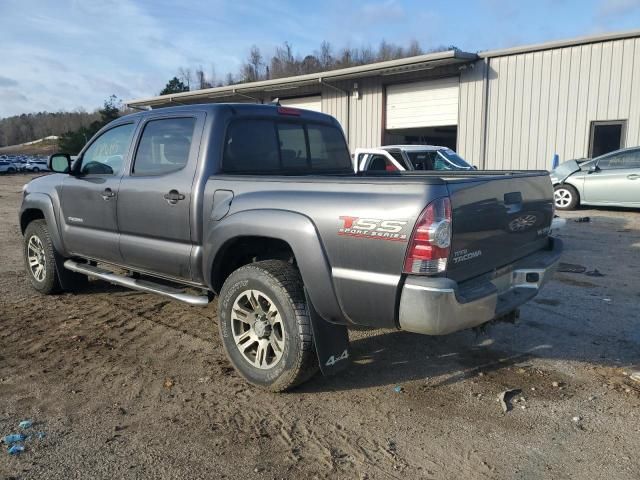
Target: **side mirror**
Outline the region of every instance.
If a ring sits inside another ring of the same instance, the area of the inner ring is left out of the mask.
[[[65,153],[57,153],[50,156],[47,163],[48,168],[53,172],[58,173],[67,173],[67,174],[71,172],[71,165],[72,161],[70,155]]]
[[[601,169],[596,165],[598,164],[594,164],[592,165],[591,165],[588,171],[589,174],[596,172],[597,172]]]

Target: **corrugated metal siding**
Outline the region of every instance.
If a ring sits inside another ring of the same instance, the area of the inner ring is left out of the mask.
[[[463,158],[475,165],[481,167],[484,138],[484,106],[486,86],[485,78],[487,65],[487,61],[481,60],[463,70],[460,76],[460,99],[459,104],[457,150]]]
[[[321,95],[313,95],[315,96],[310,96],[282,99],[280,100],[280,104],[286,106],[294,107],[296,108],[310,110],[318,112],[322,112],[322,108]]]
[[[592,121],[627,120],[626,146],[640,145],[640,38],[633,38],[492,58],[488,59],[487,121],[484,169],[550,169],[553,154],[558,153],[561,161],[588,156],[589,130]],[[458,143],[460,153],[476,164],[475,158],[482,158],[481,135],[477,111],[481,110],[484,76],[480,73],[484,61],[478,61],[475,69],[463,73],[461,80],[460,126]]]
[[[380,78],[371,78],[369,79],[359,79],[358,82],[359,99],[353,94],[350,99],[349,138],[349,143],[352,150],[356,148],[365,147],[373,147],[380,146],[382,140],[383,102],[384,90]]]
[[[348,94],[347,94],[342,91],[347,91],[348,86],[344,82],[340,83],[331,83],[336,88],[333,88],[323,85],[322,90],[322,112],[329,114],[335,117],[341,125],[346,137],[349,138],[349,124],[347,115],[349,98]]]

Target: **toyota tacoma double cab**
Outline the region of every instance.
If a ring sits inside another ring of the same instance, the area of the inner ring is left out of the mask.
[[[513,315],[520,305],[534,297],[551,275],[561,254],[562,243],[549,235],[553,216],[553,190],[547,171],[355,172],[342,130],[333,116],[275,105],[211,104],[155,109],[121,117],[99,131],[74,160],[67,154],[52,154],[48,165],[53,174],[34,179],[25,186],[19,220],[24,239],[24,260],[32,286],[44,295],[83,287],[89,277],[204,307],[217,298],[218,329],[230,363],[251,383],[275,391],[286,390],[312,377],[319,370],[330,375],[349,365],[348,328],[393,328],[428,335],[444,335]]]

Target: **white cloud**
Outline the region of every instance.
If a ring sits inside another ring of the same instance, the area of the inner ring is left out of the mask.
[[[635,12],[640,11],[640,0],[602,0],[600,4],[599,14],[604,17],[618,17],[628,15]]]
[[[402,5],[395,0],[385,0],[385,2],[364,4],[360,10],[365,21],[374,23],[381,22],[385,22],[393,20],[405,19],[406,13]]]
[[[0,80],[0,117],[31,111],[74,109],[78,107],[93,108],[100,106],[105,98],[113,93],[125,99],[153,94],[159,90],[180,66],[202,64],[206,66],[212,57],[210,47],[203,36],[207,30],[170,29],[168,24],[131,0],[105,0],[98,2],[71,1],[66,2],[11,1],[0,4],[0,29],[3,39],[2,76]],[[214,56],[230,65],[234,63],[232,55]]]

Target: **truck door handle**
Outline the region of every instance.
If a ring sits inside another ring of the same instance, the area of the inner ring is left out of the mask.
[[[186,199],[184,194],[180,194],[177,190],[173,189],[163,196],[167,201],[170,204],[176,204],[178,201]]]
[[[116,193],[109,188],[105,188],[101,195],[104,200],[107,201],[116,196]]]
[[[640,178],[640,175],[638,174],[631,174],[626,177],[631,180],[635,180],[639,178]]]

